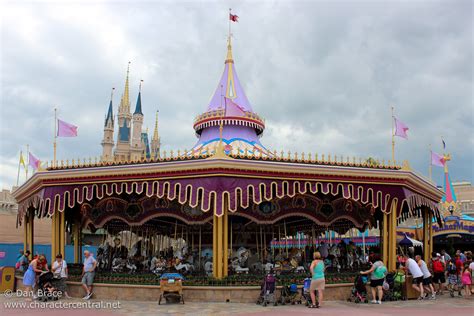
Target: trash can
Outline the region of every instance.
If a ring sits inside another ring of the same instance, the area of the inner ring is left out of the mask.
[[[6,266],[8,267],[0,267],[0,293],[3,293],[8,290],[14,291],[15,283],[15,269],[14,267],[10,267]]]

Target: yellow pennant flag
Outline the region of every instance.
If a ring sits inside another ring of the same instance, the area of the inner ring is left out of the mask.
[[[26,168],[26,164],[22,154],[22,152],[20,152],[20,160],[19,162],[21,166],[22,164],[24,168]]]

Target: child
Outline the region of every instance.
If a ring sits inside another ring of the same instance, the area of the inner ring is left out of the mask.
[[[471,272],[468,264],[464,264],[463,270],[462,273],[462,283],[464,287],[465,295],[466,296],[470,296],[471,294]]]
[[[457,288],[459,296],[461,296],[461,292],[459,287],[458,284],[458,279],[457,270],[455,265],[452,261],[449,261],[447,265],[448,285],[448,289],[452,298],[454,295],[455,288]]]

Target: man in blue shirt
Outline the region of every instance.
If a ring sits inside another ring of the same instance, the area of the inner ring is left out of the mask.
[[[85,259],[83,264],[82,281],[82,286],[86,292],[86,296],[82,297],[87,300],[91,298],[93,294],[92,290],[92,286],[95,274],[95,270],[97,265],[97,261],[93,258],[93,256],[90,252],[86,250],[84,253]]]

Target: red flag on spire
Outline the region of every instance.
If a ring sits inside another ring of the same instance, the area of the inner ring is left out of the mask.
[[[234,22],[238,22],[238,18],[240,18],[236,15],[232,15],[234,14],[229,13],[229,19]]]

